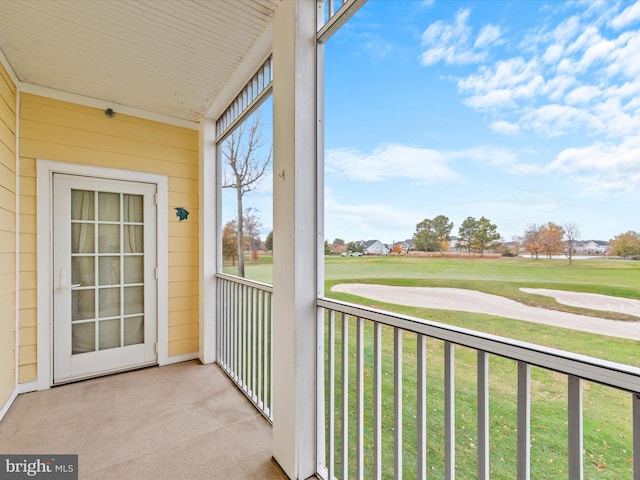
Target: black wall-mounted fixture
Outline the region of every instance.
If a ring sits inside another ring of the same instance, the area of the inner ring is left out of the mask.
[[[115,111],[111,108],[107,108],[105,111],[105,115],[109,118],[113,118],[115,115]]]
[[[182,207],[176,207],[175,210],[176,210],[176,214],[179,219],[179,221],[187,220],[189,213],[187,210]]]

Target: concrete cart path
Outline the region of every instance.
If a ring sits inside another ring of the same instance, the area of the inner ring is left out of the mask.
[[[332,291],[352,294],[382,302],[426,308],[472,312],[529,321],[548,325],[628,339],[640,340],[640,322],[625,322],[563,312],[525,305],[503,297],[472,290],[434,287],[409,287],[354,283],[334,285]],[[571,300],[577,302],[581,295],[589,294],[574,293]],[[577,306],[591,305],[594,299],[590,298],[584,305],[571,304]],[[607,297],[611,302],[620,300],[616,297]]]

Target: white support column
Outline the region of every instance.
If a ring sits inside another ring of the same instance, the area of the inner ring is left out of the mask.
[[[199,140],[199,224],[200,230],[199,243],[199,359],[204,364],[214,363],[216,359],[216,289],[215,279],[217,251],[218,247],[217,237],[219,218],[217,214],[216,159],[215,134],[215,122],[206,118],[200,125]]]
[[[282,2],[275,12],[273,24],[273,120],[274,138],[273,163],[274,193],[273,338],[274,365],[273,371],[273,456],[291,479],[305,479],[315,473],[316,345],[316,296],[318,289],[317,270],[317,176],[316,149],[317,140],[316,111],[316,2],[312,0]]]

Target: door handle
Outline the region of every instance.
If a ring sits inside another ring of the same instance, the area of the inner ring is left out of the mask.
[[[67,284],[65,272],[65,270],[61,268],[59,272],[59,280],[58,291],[60,294],[64,294],[66,290],[67,289],[71,289],[76,288],[82,286],[82,284]]]

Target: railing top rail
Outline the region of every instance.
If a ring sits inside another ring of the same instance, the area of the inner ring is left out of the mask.
[[[273,294],[273,286],[265,283],[253,280],[222,273],[217,273],[216,278],[228,281],[234,283],[240,284],[256,288]]]
[[[318,298],[317,307],[338,311],[352,316],[365,318],[382,324],[431,337],[529,364],[624,390],[640,394],[640,368],[546,347],[431,321],[325,298]]]

